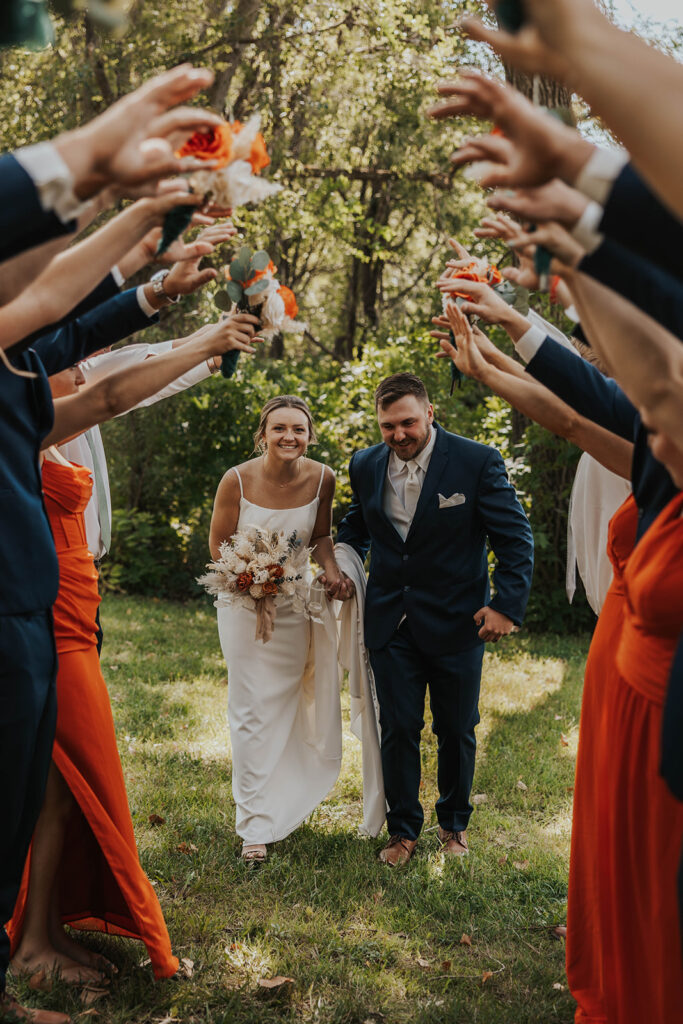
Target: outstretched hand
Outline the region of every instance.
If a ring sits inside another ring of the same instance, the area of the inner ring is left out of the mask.
[[[457,167],[474,161],[487,161],[493,165],[481,179],[482,187],[530,187],[544,184],[556,177],[572,182],[594,151],[594,146],[548,113],[534,106],[518,92],[510,87],[473,71],[463,70],[455,81],[441,83],[436,91],[447,100],[430,108],[428,115],[438,120],[469,115],[493,121],[502,134],[477,136],[466,143],[451,159]]]
[[[230,222],[223,225],[216,224],[201,231],[193,244],[185,246],[187,254],[178,258],[164,282],[164,289],[171,299],[181,295],[192,294],[217,277],[217,271],[211,267],[200,269],[199,265],[203,257],[212,253],[216,247],[228,241],[238,232]]]
[[[484,641],[496,642],[503,636],[518,632],[518,628],[510,618],[488,606],[484,606],[477,611],[473,617],[476,625],[481,627],[477,635]]]

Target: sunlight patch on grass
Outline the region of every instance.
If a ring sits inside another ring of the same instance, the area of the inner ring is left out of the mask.
[[[560,689],[564,679],[566,667],[565,662],[556,658],[534,658],[525,654],[517,658],[514,663],[493,653],[487,653],[484,662],[480,704],[482,709],[505,714],[530,711],[550,694]]]

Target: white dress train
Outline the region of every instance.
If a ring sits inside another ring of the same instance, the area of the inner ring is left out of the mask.
[[[276,599],[277,612],[272,638],[265,644],[255,640],[256,614],[254,608],[235,604],[217,608],[219,636],[228,671],[228,714],[233,760],[232,788],[236,806],[236,831],[246,844],[269,844],[285,838],[307,818],[335,785],[341,766],[341,722],[339,680],[335,651],[334,619],[324,600],[320,600],[317,622],[293,610],[290,599],[280,594]],[[317,515],[324,472],[323,465],[317,495],[308,505],[280,510],[261,507],[245,499],[241,478],[236,468],[241,494],[238,530],[254,525],[291,534],[295,530],[303,543],[309,545]]]

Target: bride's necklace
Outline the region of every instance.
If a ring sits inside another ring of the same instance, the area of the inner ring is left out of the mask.
[[[281,489],[285,489],[298,482],[302,471],[300,463],[298,466],[296,476],[289,480],[282,482],[271,478],[267,473],[265,467],[265,456],[264,458],[264,467],[263,471],[266,482],[271,486]],[[302,462],[300,458],[299,463]]]

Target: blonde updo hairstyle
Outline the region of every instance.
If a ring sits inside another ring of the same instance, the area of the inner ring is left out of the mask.
[[[254,435],[254,453],[264,454],[267,446],[264,441],[264,437],[268,418],[270,414],[281,408],[289,408],[296,409],[304,413],[308,424],[309,436],[308,441],[309,445],[317,442],[317,436],[314,427],[310,410],[306,402],[301,397],[290,395],[281,395],[273,398],[266,402],[261,411],[258,427]]]

